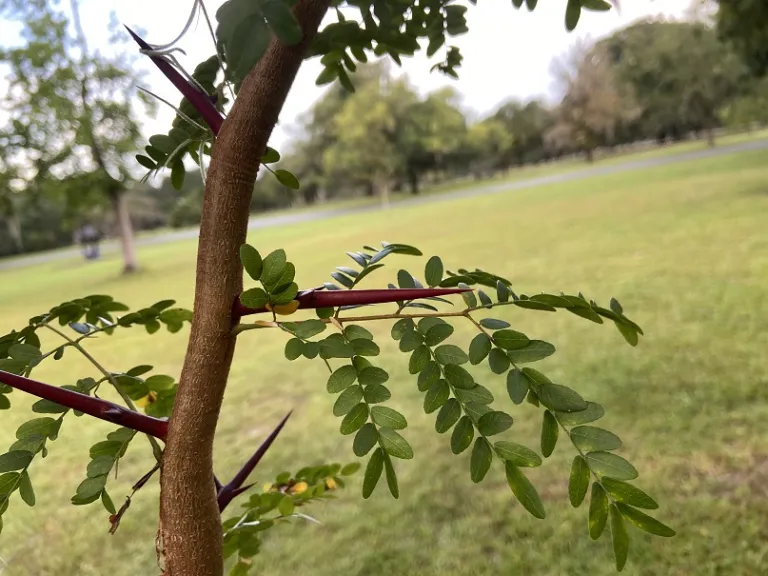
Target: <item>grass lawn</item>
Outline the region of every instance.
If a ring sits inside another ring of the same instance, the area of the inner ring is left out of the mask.
[[[619,451],[641,471],[637,484],[657,498],[661,507],[653,514],[679,531],[675,539],[652,538],[630,527],[632,542],[626,575],[755,575],[765,573],[768,550],[768,299],[768,237],[764,231],[768,204],[768,153],[762,150],[518,191],[256,231],[248,239],[264,253],[282,246],[296,265],[299,286],[317,285],[335,266],[348,264],[344,251],[383,239],[418,245],[426,255],[440,254],[450,268],[478,266],[511,278],[517,291],[580,291],[604,304],[614,295],[647,333],[637,348],[629,348],[612,325],[597,326],[571,315],[518,310],[498,314],[529,335],[555,343],[559,353],[534,366],[607,408],[599,425],[619,434],[626,445]],[[567,477],[574,449],[561,440],[553,456],[529,474],[546,504],[548,519],[534,520],[515,502],[497,465],[480,486],[469,478],[469,454],[451,455],[447,437],[434,433],[434,417],[421,412],[422,397],[385,324],[374,327],[383,354],[377,361],[391,373],[392,406],[407,414],[409,426],[404,432],[417,454],[413,461],[396,461],[402,497],[394,502],[382,483],[369,501],[361,500],[359,475],[339,500],[311,509],[324,525],[297,524],[274,531],[257,562],[264,575],[613,575],[609,537],[593,543],[587,535],[586,508],[573,510],[567,502]],[[138,493],[116,536],[109,536],[107,515],[99,505],[76,508],[67,502],[85,473],[88,448],[114,427],[68,416],[48,458],[32,465],[38,505],[28,509],[16,496],[5,516],[0,548],[10,576],[130,576],[153,574],[158,488],[153,483]],[[217,436],[216,471],[226,479],[287,410],[294,409],[293,418],[254,476],[256,480],[270,480],[277,472],[321,461],[352,461],[351,438],[340,436],[322,362],[301,359],[292,364],[283,359],[284,338],[264,330],[242,334]],[[120,278],[117,253],[93,264],[76,259],[0,273],[0,334],[66,298],[106,292],[140,307],[167,297],[191,305],[195,241],[143,247],[140,254],[145,270],[131,278]],[[92,343],[91,352],[115,372],[149,362],[158,373],[178,375],[188,333],[147,335],[136,329]],[[483,369],[474,374],[494,392],[499,406],[514,415],[516,424],[502,437],[537,448],[541,410],[507,401],[503,379]],[[136,441],[120,468],[120,479],[109,489],[116,503],[152,464],[148,447]],[[62,362],[42,365],[36,378],[66,385],[95,371],[69,351]],[[28,417],[31,401],[13,393],[14,410],[0,415],[0,444],[10,444],[17,425]],[[386,285],[400,265],[420,273],[426,258],[396,257],[367,286]],[[468,344],[470,328],[458,325],[454,340]]]

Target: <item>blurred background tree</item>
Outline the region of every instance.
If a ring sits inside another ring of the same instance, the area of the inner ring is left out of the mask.
[[[424,94],[382,60],[359,65],[353,93],[334,82],[298,121],[277,165],[296,173],[302,186],[291,190],[266,173],[257,181],[250,210],[260,212],[350,198],[379,196],[385,205],[390,194],[418,194],[426,187],[467,178],[491,178],[513,169],[577,154],[597,159],[613,148],[656,140],[660,143],[705,137],[713,144],[717,130],[753,130],[768,123],[768,84],[758,76],[764,72],[765,3],[751,0],[700,0],[684,20],[649,19],[636,22],[595,41],[582,41],[552,63],[557,101],[508,99],[480,118],[464,107],[459,92],[448,87]],[[24,42],[0,52],[0,60],[8,66],[11,88],[2,101],[11,114],[0,130],[0,256],[47,249],[72,244],[74,230],[87,219],[122,237],[125,270],[136,268],[132,229],[196,226],[201,219],[202,177],[197,170],[187,173],[182,190],[175,190],[167,176],[136,182],[134,153],[140,143],[137,124],[143,105],[135,85],[139,79],[116,34],[112,56],[89,52],[77,26],[77,2],[59,5],[48,1],[0,0],[1,14],[23,24]]]

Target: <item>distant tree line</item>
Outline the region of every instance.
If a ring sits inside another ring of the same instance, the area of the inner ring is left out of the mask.
[[[486,117],[470,122],[456,91],[449,87],[421,96],[405,77],[394,77],[382,62],[370,63],[356,73],[354,93],[334,84],[299,121],[298,131],[278,164],[297,175],[302,185],[298,190],[288,189],[266,172],[256,184],[251,208],[255,212],[358,196],[379,196],[384,204],[394,192],[417,194],[427,185],[457,178],[483,178],[512,168],[577,154],[592,162],[597,149],[641,141],[673,142],[694,135],[715,143],[716,128],[748,129],[768,123],[768,85],[764,45],[756,41],[760,31],[751,27],[749,39],[738,35],[737,1],[722,2],[714,21],[643,20],[598,41],[578,43],[551,65],[558,101],[554,106],[541,100],[509,100]],[[65,177],[47,176],[54,151],[46,150],[45,133],[33,145],[41,150],[39,176],[18,187],[20,172],[11,161],[10,147],[0,139],[0,256],[71,244],[74,230],[86,219],[97,222],[105,231],[119,230],[120,214],[118,200],[125,197],[135,227],[142,230],[197,225],[201,211],[203,183],[199,172],[188,172],[181,191],[174,190],[169,178],[149,183],[131,182],[118,159],[132,145],[133,126],[123,137],[119,130],[103,133],[77,132],[93,156],[103,146],[117,168],[111,170],[92,163],[90,169],[70,170]],[[74,74],[96,73],[106,77],[101,83],[122,77],[103,64],[73,61]],[[81,104],[76,120],[92,126],[94,111]],[[60,104],[53,117],[62,125],[72,111]],[[24,128],[28,143],[40,131],[30,130],[31,119]],[[754,20],[766,17],[758,6]],[[34,106],[42,124],[47,117]],[[98,193],[106,185],[117,192]]]

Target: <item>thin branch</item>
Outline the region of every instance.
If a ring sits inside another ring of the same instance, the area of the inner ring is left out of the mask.
[[[154,45],[153,50],[158,52],[167,50],[175,45],[179,41],[181,40],[191,27],[194,21],[200,2],[199,0],[194,0],[192,9],[189,16],[188,20],[181,32],[175,39],[168,43],[163,45]]]
[[[125,403],[131,411],[138,413],[137,409],[133,402],[121,388],[113,374],[105,369],[81,344],[70,337],[66,334],[49,324],[42,325],[57,334],[80,352],[112,385]],[[148,440],[151,445],[156,460],[160,462],[162,455],[162,450],[153,435],[147,435]]]
[[[176,113],[178,115],[187,122],[199,129],[206,131],[206,128],[201,125],[193,120],[187,115],[178,108],[172,104],[172,103],[151,91],[138,85],[138,89],[153,97],[162,102],[173,109]]]
[[[466,309],[463,315],[468,319],[483,333],[487,336],[492,339],[491,335],[489,334],[487,330],[483,327],[472,317],[470,313],[470,309]],[[472,309],[473,310],[477,310],[477,307]]]
[[[223,511],[233,498],[244,491],[243,485],[251,473],[277,437],[293,412],[289,412],[281,421],[227,485],[223,486],[218,492],[217,498],[220,511]]]
[[[203,0],[199,0],[199,5],[210,34],[213,41],[220,68],[225,73],[225,67],[217,43],[217,39],[214,31]],[[235,101],[235,95],[233,89],[230,83],[226,81],[226,73],[225,76],[224,83],[229,90],[233,102]]]
[[[116,513],[110,517],[110,528],[109,533],[114,534],[118,528],[121,520],[123,516],[128,509],[136,492],[143,487],[160,467],[160,463],[158,461],[153,468],[136,482],[132,488],[132,491],[130,495],[126,497],[126,501]]]
[[[337,322],[344,323],[399,319],[438,317],[468,317],[467,313],[472,309],[468,309],[460,312],[437,312],[406,314],[400,313],[336,318]],[[281,327],[281,324],[276,322],[262,322],[255,324],[238,324],[233,329],[233,334],[238,334],[245,331],[256,329]],[[327,324],[333,324],[333,319],[318,319]]]

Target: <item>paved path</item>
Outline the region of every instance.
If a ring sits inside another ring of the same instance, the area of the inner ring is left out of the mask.
[[[686,161],[703,159],[733,153],[768,149],[768,139],[766,139],[660,157],[629,161],[608,165],[588,167],[546,176],[509,182],[503,181],[478,185],[446,192],[423,195],[393,203],[391,208],[404,208],[425,203],[498,193],[551,184],[569,182],[582,179],[661,166]],[[287,225],[330,218],[343,215],[376,211],[382,208],[377,204],[370,204],[362,206],[330,208],[255,217],[250,220],[248,229],[256,229]],[[71,248],[16,258],[0,260],[0,271],[7,270],[79,256],[81,252],[76,248]],[[196,227],[138,238],[136,242],[138,246],[168,243],[173,241],[196,238],[198,234]],[[103,252],[111,252],[119,249],[116,241],[110,241],[103,244]]]

